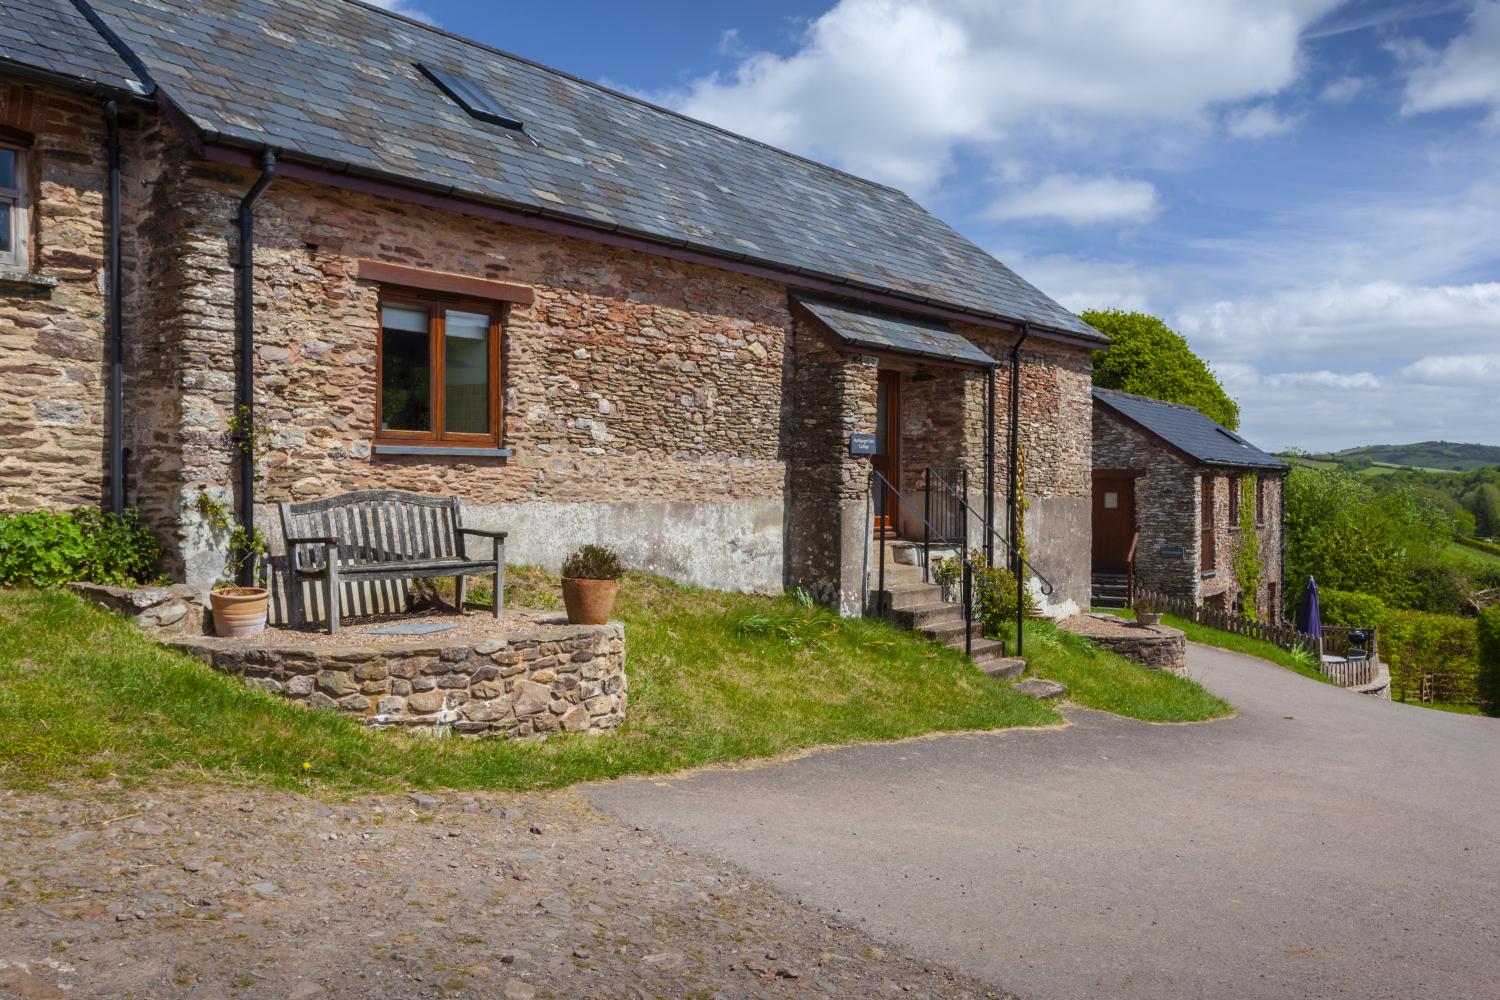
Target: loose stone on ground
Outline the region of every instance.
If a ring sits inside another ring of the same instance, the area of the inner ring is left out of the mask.
[[[286,792],[197,788],[80,788],[64,794],[0,792],[0,849],[7,861],[0,889],[0,997],[74,998],[128,996],[198,1000],[445,997],[497,1000],[638,997],[991,997],[1007,995],[941,967],[883,949],[867,936],[757,884],[738,871],[596,813],[571,792],[530,795],[431,792],[330,803]]]

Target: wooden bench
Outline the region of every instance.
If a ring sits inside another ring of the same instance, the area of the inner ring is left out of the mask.
[[[307,624],[301,584],[310,580],[323,582],[326,594],[329,634],[336,633],[340,625],[339,584],[453,576],[456,582],[456,602],[461,614],[466,597],[466,575],[494,573],[493,612],[495,619],[503,617],[506,532],[462,527],[459,497],[434,497],[393,490],[363,490],[307,502],[279,503],[291,583],[289,602],[294,627]],[[486,559],[470,558],[465,545],[470,536],[493,540],[493,555]]]

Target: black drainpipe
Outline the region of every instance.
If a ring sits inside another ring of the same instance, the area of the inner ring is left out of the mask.
[[[239,203],[238,219],[239,239],[239,288],[238,303],[239,351],[235,415],[237,431],[234,440],[239,450],[239,521],[248,540],[254,538],[254,487],[255,469],[254,440],[254,326],[253,287],[254,205],[275,177],[276,157],[274,151],[268,148],[262,152],[260,176]],[[254,585],[255,562],[242,552],[237,576],[240,586]]]
[[[110,442],[110,510],[115,516],[123,513],[125,502],[125,465],[123,441],[123,366],[121,229],[122,223],[121,194],[121,156],[117,102],[112,99],[104,102],[104,112],[107,130],[108,182],[108,316],[107,325],[110,355],[110,410],[109,414]]]
[[[987,561],[994,564],[995,434],[996,422],[994,412],[996,397],[996,366],[991,364],[986,371],[985,441],[984,470],[985,495],[984,502],[985,540],[984,550]]]
[[[1019,468],[1020,374],[1020,350],[1030,336],[1029,323],[1022,322],[1020,336],[1011,349],[1010,426],[1008,485],[1009,525],[1012,569],[1015,575],[1017,589],[1016,656],[1024,656],[1024,611],[1022,605],[1025,583],[1019,536],[1020,526]]]

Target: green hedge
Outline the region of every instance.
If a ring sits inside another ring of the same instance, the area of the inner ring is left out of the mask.
[[[1322,623],[1333,626],[1360,627],[1378,627],[1389,611],[1387,606],[1380,598],[1366,594],[1329,588],[1319,590],[1320,619]]]
[[[1491,555],[1500,556],[1500,544],[1472,537],[1459,535],[1456,539],[1459,544]]]
[[[1500,717],[1500,605],[1494,605],[1484,609],[1477,622],[1477,631],[1480,665],[1478,680],[1479,699],[1487,714]]]
[[[0,587],[53,587],[76,580],[120,586],[144,583],[156,578],[161,549],[152,535],[140,524],[137,512],[130,508],[120,517],[88,507],[63,513],[44,511],[0,515]]]
[[[1394,698],[1403,699],[1420,697],[1423,673],[1430,675],[1436,700],[1470,704],[1479,699],[1479,652],[1475,620],[1456,616],[1388,608],[1379,598],[1370,595],[1331,589],[1320,589],[1320,617],[1327,626],[1376,627],[1378,654],[1391,670]]]

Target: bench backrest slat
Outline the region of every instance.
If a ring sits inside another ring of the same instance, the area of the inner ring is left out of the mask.
[[[359,566],[427,560],[464,558],[465,548],[462,536],[458,535],[460,502],[457,497],[437,497],[392,490],[364,490],[306,502],[280,503],[283,533],[289,537],[336,536],[340,565]],[[325,562],[325,551],[319,546],[298,546],[298,569],[320,570]]]

